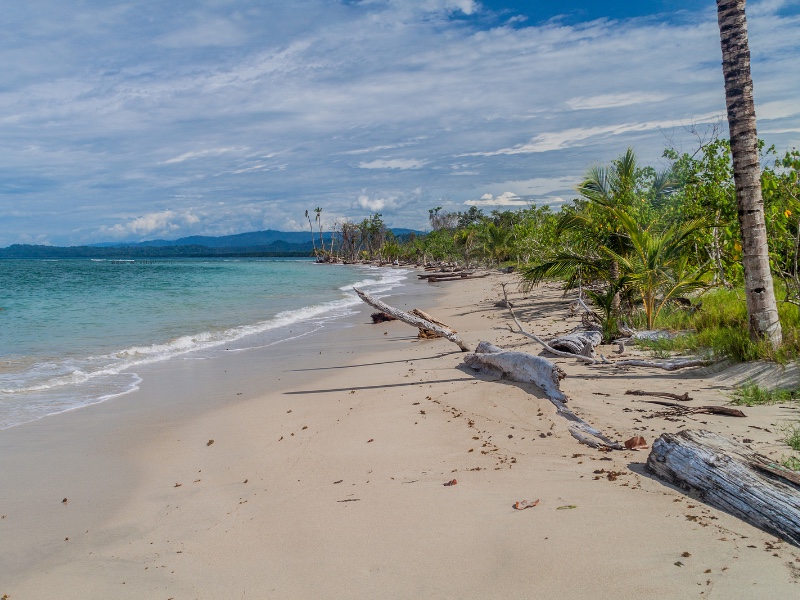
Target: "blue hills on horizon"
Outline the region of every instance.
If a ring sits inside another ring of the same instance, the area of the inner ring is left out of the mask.
[[[283,232],[275,230],[264,230],[223,236],[191,236],[170,240],[157,239],[138,242],[103,242],[90,245],[61,247],[53,246],[16,244],[0,249],[0,258],[113,258],[200,257],[234,255],[269,256],[310,256],[315,244],[319,244],[319,233],[315,231],[313,244],[310,232]],[[412,234],[423,234],[423,232],[402,228],[393,228],[391,233],[401,238]],[[331,241],[332,232],[323,232],[322,238],[327,243]]]

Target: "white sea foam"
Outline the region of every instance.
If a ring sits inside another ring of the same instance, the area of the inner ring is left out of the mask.
[[[378,296],[400,285],[409,271],[397,270],[388,271],[375,269],[375,277],[369,277],[338,288],[344,293],[342,298],[280,312],[268,319],[258,322],[215,331],[206,331],[180,336],[166,342],[133,346],[108,354],[40,363],[31,366],[22,377],[6,378],[0,377],[0,382],[6,383],[0,390],[0,405],[7,409],[0,412],[0,429],[97,403],[137,390],[141,380],[135,369],[141,366],[174,358],[216,350],[250,338],[258,338],[261,334],[277,333],[264,342],[232,348],[236,351],[261,348],[312,334],[322,329],[326,321],[353,314],[353,307],[361,303],[351,288],[363,288]],[[306,322],[314,325],[310,330],[291,334],[288,328]],[[8,403],[16,397],[25,402],[12,402],[13,408]],[[13,383],[22,383],[17,388]]]

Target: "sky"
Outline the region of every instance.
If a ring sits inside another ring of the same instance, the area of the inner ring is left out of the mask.
[[[465,210],[474,205],[487,211],[546,204],[555,208],[577,196],[574,189],[591,165],[607,163],[633,146],[641,163],[664,169],[664,147],[692,152],[716,128],[726,135],[724,90],[715,2],[694,0],[621,1],[407,0],[75,0],[31,0],[4,4],[4,31],[0,46],[0,246],[21,243],[68,245],[226,234],[266,229],[307,230],[304,212],[321,206],[326,230],[343,219],[358,221],[377,211],[391,227],[426,228],[428,209]],[[750,0],[747,11],[759,136],[782,152],[800,145],[800,0]]]

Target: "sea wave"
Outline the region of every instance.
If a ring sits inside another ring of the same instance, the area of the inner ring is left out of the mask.
[[[351,289],[358,286],[377,296],[397,287],[407,278],[408,270],[376,270],[374,277],[366,277],[338,289],[344,294],[337,299],[283,311],[262,321],[214,331],[206,331],[180,336],[164,342],[133,346],[109,353],[81,358],[50,359],[26,367],[22,372],[0,374],[0,429],[39,419],[45,416],[97,403],[136,390],[141,380],[135,370],[141,366],[205,351],[227,350],[238,342],[274,332],[265,342],[232,348],[238,351],[267,346],[310,334],[319,330],[326,321],[340,318],[353,313],[353,307],[361,302]],[[293,325],[308,323],[313,326],[307,331],[290,333]]]

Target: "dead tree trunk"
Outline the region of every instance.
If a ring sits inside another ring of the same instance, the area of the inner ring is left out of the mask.
[[[430,322],[415,315],[407,313],[396,308],[392,307],[356,288],[353,288],[359,297],[366,303],[371,306],[421,330],[424,329],[430,330],[458,345],[463,352],[469,352],[470,348],[455,332]]]
[[[655,441],[647,461],[647,469],[664,480],[698,496],[701,500],[800,547],[800,475],[786,469],[739,443],[704,430],[687,430],[676,434],[664,434]]]
[[[595,448],[600,447],[621,450],[623,446],[607,437],[580,418],[566,406],[567,396],[560,391],[559,382],[567,375],[558,366],[544,358],[525,353],[505,351],[498,347],[486,342],[480,342],[474,354],[465,355],[465,363],[472,368],[505,377],[513,381],[533,383],[543,390],[548,399],[556,406],[558,414],[570,421],[569,433],[580,442]]]

